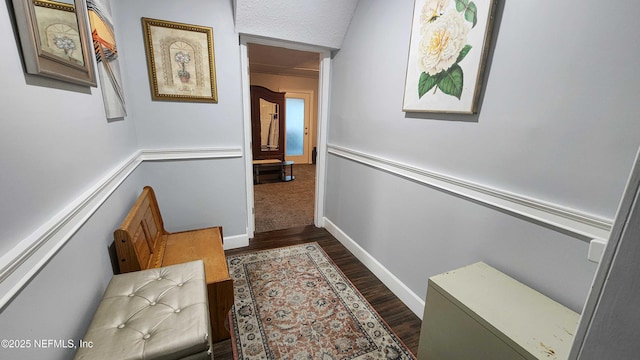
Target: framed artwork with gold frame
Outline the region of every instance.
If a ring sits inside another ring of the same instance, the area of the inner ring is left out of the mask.
[[[207,102],[218,103],[214,54],[213,29],[209,27],[173,22],[142,17],[142,22],[148,66],[152,100],[195,102]]]

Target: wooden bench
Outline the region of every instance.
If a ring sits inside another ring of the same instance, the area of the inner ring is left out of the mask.
[[[119,265],[121,273],[161,267],[197,260],[204,261],[213,342],[218,341],[231,337],[225,326],[225,321],[234,302],[233,289],[233,282],[229,274],[223,247],[222,226],[213,227],[180,232],[169,233],[165,229],[153,188],[146,186],[119,228],[114,233],[114,237]]]

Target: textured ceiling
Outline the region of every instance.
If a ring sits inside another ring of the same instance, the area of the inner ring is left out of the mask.
[[[239,33],[289,41],[335,49],[339,49],[356,7],[358,0],[234,0],[236,29]]]

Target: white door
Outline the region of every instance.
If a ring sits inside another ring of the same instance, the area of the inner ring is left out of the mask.
[[[285,153],[285,160],[303,164],[311,164],[310,122],[311,106],[311,94],[304,92],[291,92],[287,91],[285,97],[285,120],[286,124]]]

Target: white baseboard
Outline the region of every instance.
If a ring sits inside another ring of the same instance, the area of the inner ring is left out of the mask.
[[[229,236],[225,236],[224,239],[224,250],[228,250],[243,247],[245,247],[249,245],[249,238],[248,234],[240,234],[242,235]]]
[[[423,315],[425,302],[411,290],[377,260],[330,220],[325,217],[323,217],[325,228],[355,256],[403,302],[415,315],[422,319]]]

